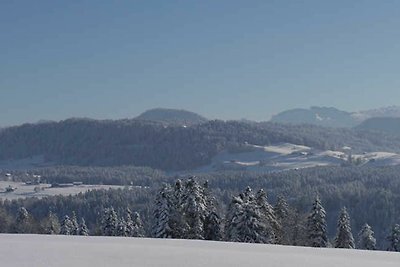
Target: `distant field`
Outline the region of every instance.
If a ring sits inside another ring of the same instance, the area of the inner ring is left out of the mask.
[[[31,185],[27,185],[23,183],[19,182],[5,181],[0,181],[0,199],[6,199],[10,200],[22,198],[33,197],[42,198],[42,197],[58,195],[74,195],[78,194],[82,192],[86,192],[90,190],[115,188],[113,189],[122,188],[124,186],[104,185],[80,185],[71,187],[59,188],[52,188],[50,184]],[[16,188],[14,192],[5,192],[7,187]]]
[[[109,237],[52,236],[28,235],[0,235],[0,250],[1,266],[16,267],[37,267],[50,266],[67,267],[74,266],[97,267],[102,266],[125,267],[199,267],[203,266],[212,267],[257,267],[261,266],[276,267],[365,267],[398,267],[400,262],[400,253],[338,249],[322,249],[298,247],[290,247],[274,245],[249,244],[186,240],[148,239]]]

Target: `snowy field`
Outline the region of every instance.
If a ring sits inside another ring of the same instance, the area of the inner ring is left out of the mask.
[[[345,146],[341,151],[321,150],[305,146],[287,143],[281,143],[276,145],[266,146],[260,146],[247,144],[247,151],[233,153],[229,151],[223,151],[214,157],[211,164],[197,169],[195,172],[209,172],[221,170],[241,170],[265,172],[272,171],[280,171],[307,168],[321,166],[339,166],[346,163],[348,159],[348,155],[351,148]],[[352,154],[353,160],[360,160],[360,165],[379,166],[400,165],[400,155],[395,153],[383,152],[370,152],[372,153]]]
[[[42,197],[58,195],[74,195],[92,190],[104,189],[115,188],[123,188],[123,186],[105,185],[81,185],[69,187],[61,188],[52,188],[50,184],[31,185],[27,185],[23,183],[8,181],[0,181],[0,199],[6,199],[10,200],[22,198],[33,197],[42,198]],[[5,192],[7,187],[15,188],[15,192]]]
[[[219,267],[263,266],[274,267],[368,267],[400,266],[400,253],[358,251],[360,250],[326,249],[320,249],[249,244],[179,240],[98,237],[59,236],[19,235],[0,235],[0,250],[1,266],[16,267],[73,266],[98,267],[102,266],[125,267],[162,267],[192,267],[196,266]]]

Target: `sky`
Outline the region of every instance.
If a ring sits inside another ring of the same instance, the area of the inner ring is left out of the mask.
[[[199,113],[209,118],[268,120],[270,116],[286,109],[313,106],[332,106],[349,111],[355,111],[400,104],[400,1],[341,1],[240,0],[174,0],[112,1],[106,0],[78,1],[45,0],[35,1],[0,0],[0,127],[42,120],[59,120],[71,117],[87,117],[103,119],[131,118],[148,109],[159,107],[185,109]]]

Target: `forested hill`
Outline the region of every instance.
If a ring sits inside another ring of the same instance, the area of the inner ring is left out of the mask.
[[[157,108],[158,109],[153,109],[146,111],[138,116],[136,119],[158,122],[168,125],[193,125],[203,123],[207,121],[207,119],[200,115],[190,111],[173,109]]]
[[[22,159],[40,155],[46,160],[65,165],[98,166],[114,166],[125,165],[148,166],[154,168],[166,170],[188,170],[210,163],[213,156],[225,149],[239,148],[246,143],[257,145],[267,145],[281,142],[285,142],[323,149],[338,149],[344,146],[351,146],[354,151],[387,151],[400,152],[400,137],[390,137],[380,133],[348,129],[337,129],[306,125],[286,125],[274,123],[252,123],[233,121],[209,121],[198,125],[188,126],[167,126],[160,123],[138,120],[109,120],[69,119],[61,122],[50,122],[38,124],[27,124],[20,126],[3,129],[0,133],[0,161],[15,159]]]

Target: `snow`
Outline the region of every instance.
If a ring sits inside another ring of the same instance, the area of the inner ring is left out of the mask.
[[[33,197],[41,198],[47,196],[62,195],[66,196],[69,195],[74,195],[86,192],[90,190],[96,190],[113,188],[114,189],[123,188],[123,186],[107,185],[80,185],[69,187],[62,188],[58,187],[53,188],[50,184],[31,185],[27,185],[23,183],[10,181],[0,181],[0,199],[6,199],[10,200],[22,198]],[[13,192],[6,193],[6,188],[10,186],[17,189]],[[39,188],[40,186],[41,190],[35,191],[35,188]]]
[[[319,166],[338,166],[346,164],[351,147],[343,146],[341,151],[325,150],[318,149],[306,146],[287,143],[282,143],[266,146],[254,145],[246,143],[245,149],[236,151],[230,151],[226,150],[221,152],[212,159],[212,163],[197,169],[191,172],[209,172],[223,170],[243,170],[261,172],[269,172],[300,169],[305,168],[309,168]],[[385,152],[376,152],[357,154],[352,154],[352,159],[360,159],[360,164],[370,166],[379,166],[400,165],[400,154]]]
[[[311,148],[306,146],[298,145],[287,143],[282,143],[282,144],[267,146],[263,147],[264,151],[269,152],[277,153],[283,155],[288,155],[295,152],[300,152],[310,150]],[[258,146],[253,146],[256,147],[260,147]]]
[[[16,267],[33,267],[52,266],[65,267],[75,266],[96,267],[100,266],[127,267],[135,266],[146,267],[186,267],[205,266],[210,267],[259,266],[282,267],[322,267],[361,267],[378,266],[382,267],[399,266],[400,258],[400,253],[363,251],[357,250],[335,249],[325,249],[252,244],[181,240],[149,239],[105,237],[56,236],[24,235],[0,235],[0,250],[1,266]]]

